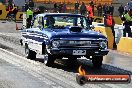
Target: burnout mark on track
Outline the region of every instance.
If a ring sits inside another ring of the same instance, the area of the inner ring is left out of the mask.
[[[0,48],[8,50],[13,50],[13,49],[0,43]]]

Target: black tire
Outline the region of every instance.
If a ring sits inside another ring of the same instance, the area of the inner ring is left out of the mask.
[[[23,46],[23,43],[21,38],[20,41],[21,46]]]
[[[76,57],[70,57],[69,59],[68,57],[67,64],[68,66],[75,67],[78,65],[78,62]]]
[[[72,64],[77,62],[77,58],[75,57],[70,57],[69,59],[68,57],[68,62],[70,62]]]
[[[92,58],[93,67],[98,69],[102,67],[103,56],[97,56]]]
[[[36,52],[33,51],[28,48],[28,45],[25,45],[25,50],[26,58],[33,60],[37,59],[36,58]]]
[[[52,55],[51,55],[46,52],[45,51],[44,58],[44,64],[47,66],[53,66],[54,65],[55,57]]]

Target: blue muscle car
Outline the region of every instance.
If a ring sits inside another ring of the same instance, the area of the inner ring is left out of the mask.
[[[72,61],[76,61],[77,59],[78,58],[84,56],[89,59],[91,59],[94,67],[99,68],[100,68],[102,64],[103,56],[108,54],[107,43],[107,38],[103,35],[98,32],[93,31],[90,29],[90,25],[88,24],[88,20],[83,16],[78,14],[62,13],[47,13],[43,14],[38,14],[34,19],[30,28],[26,29],[24,29],[21,31],[22,35],[22,43],[25,47],[25,51],[26,55],[27,58],[34,59],[36,58],[36,54],[40,54],[44,56],[44,63],[49,66],[53,64],[56,58],[57,59],[62,59],[63,57],[67,57],[68,59]],[[93,56],[92,57],[92,58],[89,57]]]

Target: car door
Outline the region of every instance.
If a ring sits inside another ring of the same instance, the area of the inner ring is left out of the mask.
[[[42,38],[42,29],[41,31],[42,27],[42,17],[41,16],[37,16],[34,20],[33,25],[31,29],[30,31],[29,29],[30,37],[31,41],[30,39],[31,43],[30,42],[29,47],[33,50],[37,52],[42,52],[42,41],[43,43]]]

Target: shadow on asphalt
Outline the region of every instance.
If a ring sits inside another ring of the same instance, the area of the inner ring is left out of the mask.
[[[11,51],[13,50],[13,48],[6,46],[5,45],[0,43],[0,48],[5,49]]]
[[[68,72],[78,73],[78,69],[80,65],[81,66],[82,64],[82,68],[86,71],[86,74],[92,74],[97,75],[95,74],[104,75],[129,75],[127,74],[132,75],[132,72],[127,70],[122,69],[118,67],[113,66],[105,64],[103,64],[101,69],[99,69],[93,68],[92,63],[90,60],[82,59],[78,59],[77,62],[70,62],[69,64],[69,61],[65,59],[59,60],[57,59],[54,64],[54,65],[50,67],[54,68],[61,69]],[[37,61],[39,61],[43,63],[43,60],[41,59],[37,59]]]

